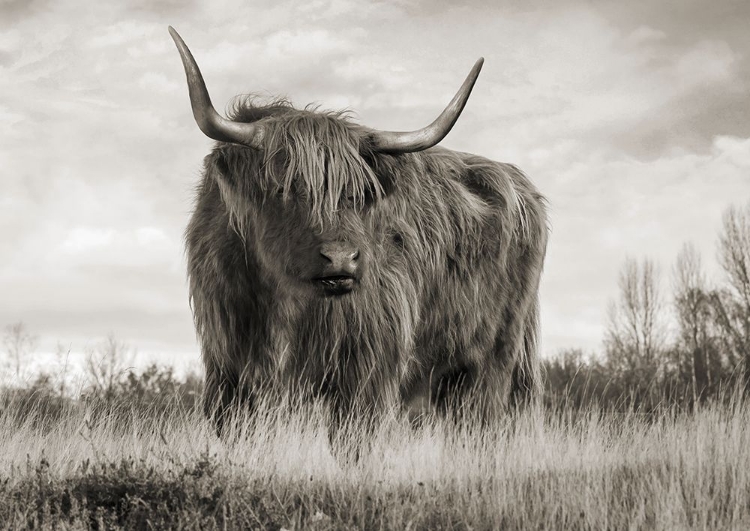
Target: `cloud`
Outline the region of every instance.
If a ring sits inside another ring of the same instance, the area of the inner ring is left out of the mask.
[[[153,18],[155,14],[159,18],[167,16],[184,16],[188,15],[194,11],[197,3],[193,0],[130,0],[125,6],[128,13],[138,15],[142,17]]]
[[[678,59],[675,70],[678,83],[689,90],[698,85],[712,85],[716,83],[725,83],[733,81],[735,74],[734,67],[738,61],[738,54],[732,50],[725,41],[701,40]]]
[[[647,25],[640,25],[626,36],[626,43],[630,46],[639,46],[656,42],[660,42],[666,39],[666,33],[662,31],[653,28]]]
[[[75,227],[68,235],[62,243],[63,250],[74,255],[95,248],[99,248],[107,246],[113,240],[114,232],[112,229],[107,229],[88,227]]]
[[[0,26],[11,26],[19,21],[32,16],[37,12],[45,8],[50,4],[50,0],[2,0],[0,3]]]
[[[147,72],[140,77],[138,81],[138,86],[142,89],[147,91],[173,94],[179,90],[181,86],[179,82],[169,79],[163,72]]]

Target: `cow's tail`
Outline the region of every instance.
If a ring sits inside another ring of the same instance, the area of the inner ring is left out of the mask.
[[[539,302],[536,298],[527,315],[524,325],[524,334],[522,347],[512,373],[511,390],[511,407],[521,408],[538,403],[542,392],[542,370],[539,355],[538,341],[539,331]]]

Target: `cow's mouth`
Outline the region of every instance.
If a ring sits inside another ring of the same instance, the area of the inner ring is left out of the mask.
[[[335,276],[317,277],[313,279],[313,283],[320,287],[326,295],[343,295],[352,291],[355,286],[357,281],[354,277],[346,275],[333,275]]]

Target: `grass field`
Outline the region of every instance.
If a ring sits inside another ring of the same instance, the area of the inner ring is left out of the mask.
[[[527,412],[508,424],[482,430],[437,422],[415,429],[394,418],[378,429],[359,462],[342,466],[330,454],[324,414],[314,407],[290,415],[266,410],[239,423],[230,442],[220,442],[199,415],[175,410],[149,417],[121,410],[95,411],[77,406],[55,421],[29,417],[19,423],[9,408],[0,415],[0,528],[11,529],[164,529],[656,529],[750,529],[750,413],[743,404],[709,406],[694,414],[665,413],[648,421],[636,415],[616,416],[592,412],[574,416]]]

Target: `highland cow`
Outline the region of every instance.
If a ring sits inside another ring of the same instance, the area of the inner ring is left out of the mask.
[[[450,104],[430,126],[408,133],[378,131],[354,123],[347,113],[300,110],[283,100],[260,106],[247,97],[236,101],[228,119],[215,112],[197,64],[179,35],[170,28],[185,68],[194,118],[202,132],[218,142],[205,160],[204,173],[186,235],[190,295],[206,373],[204,408],[219,430],[233,404],[251,404],[262,388],[322,398],[331,404],[337,418],[355,411],[374,413],[402,407],[413,419],[433,410],[478,411],[484,418],[532,399],[539,385],[538,335],[538,289],[548,234],[544,199],[519,168],[475,155],[435,147],[453,126],[466,104],[483,62],[479,60]]]

